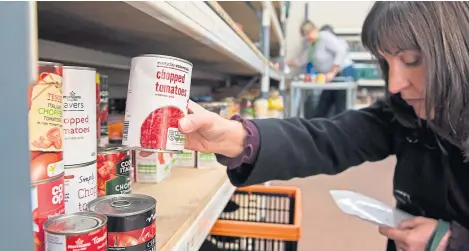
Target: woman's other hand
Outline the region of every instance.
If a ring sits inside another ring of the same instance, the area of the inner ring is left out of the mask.
[[[199,105],[192,101],[189,101],[189,114],[179,121],[179,131],[185,135],[185,148],[206,153],[217,153],[232,158],[238,156],[243,150],[243,145],[246,134],[246,132],[243,126],[240,122],[225,119],[218,115],[205,109]]]
[[[421,217],[417,217],[401,222],[397,228],[383,227],[379,227],[379,232],[383,235],[395,241],[397,246],[398,250],[413,251],[424,251],[431,236],[435,229],[437,225],[437,221],[433,219]],[[441,241],[436,251],[444,251],[446,248],[448,240],[450,233],[448,232]]]

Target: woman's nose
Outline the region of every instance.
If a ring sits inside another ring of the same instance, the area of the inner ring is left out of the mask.
[[[400,92],[404,89],[408,87],[409,87],[410,83],[407,79],[404,74],[400,73],[397,71],[396,70],[392,71],[390,69],[389,73],[388,82],[388,91],[393,94],[399,93]]]

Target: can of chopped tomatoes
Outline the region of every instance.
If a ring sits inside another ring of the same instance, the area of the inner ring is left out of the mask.
[[[38,182],[33,182],[31,185],[31,194],[32,210],[33,226],[35,250],[40,251],[44,250],[44,232],[43,225],[48,219],[54,216],[65,214],[64,195],[64,172],[61,175],[45,180]]]
[[[126,106],[124,126],[123,145],[132,149],[156,152],[167,152],[180,153],[184,148],[185,136],[178,131],[178,121],[187,114],[190,92],[192,69],[192,64],[185,60],[173,57],[160,55],[143,55],[132,59]]]
[[[108,195],[119,194],[126,194],[131,193],[132,182],[131,177],[132,167],[130,151],[121,147],[110,147],[108,148],[102,148],[98,149],[97,164],[97,170],[98,182],[97,189],[99,197]]]
[[[69,66],[65,66],[63,72],[64,81],[63,92],[63,116],[64,146],[64,164],[65,166],[91,162],[96,160],[97,142],[96,123],[96,70],[92,68]]]
[[[31,151],[52,152],[62,152],[62,111],[63,95],[62,91],[63,77],[63,67],[61,64],[48,62],[38,62],[38,74],[37,81],[28,88],[28,101],[29,111],[28,115],[29,125],[29,148]]]
[[[45,246],[47,251],[106,251],[107,247],[107,217],[104,215],[91,212],[78,212],[76,213],[68,214],[51,218],[44,224],[45,234]]]
[[[67,214],[72,213],[86,211],[88,210],[88,203],[97,197],[97,168],[96,161],[93,162],[75,165],[76,166],[67,166],[65,169],[65,176],[64,180],[65,190],[64,198],[65,202],[65,211]]]
[[[108,251],[151,251],[156,250],[156,200],[152,197],[144,195],[134,194],[129,194],[125,195],[112,195],[98,198],[89,203],[89,207],[90,211],[105,215],[107,216],[108,220],[107,226],[108,230]]]

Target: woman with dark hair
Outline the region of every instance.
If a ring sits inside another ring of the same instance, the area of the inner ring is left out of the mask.
[[[388,89],[387,98],[361,110],[349,110],[331,119],[315,119],[307,120],[299,118],[256,120],[244,120],[237,117],[227,120],[205,110],[192,102],[189,106],[192,113],[180,121],[179,128],[186,136],[186,147],[194,150],[217,153],[218,161],[228,166],[227,174],[235,186],[244,186],[272,180],[284,180],[321,174],[333,175],[364,162],[381,160],[395,154],[397,161],[394,176],[394,194],[398,208],[416,216],[412,219],[404,221],[396,228],[379,227],[379,232],[389,238],[387,251],[392,251],[396,249],[409,251],[438,250],[469,250],[469,164],[467,160],[469,153],[469,2],[435,2],[399,1],[395,2],[376,2],[367,16],[362,29],[362,42],[378,59]]]

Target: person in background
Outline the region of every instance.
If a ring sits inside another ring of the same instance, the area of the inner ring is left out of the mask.
[[[331,82],[336,76],[349,77],[354,80],[356,79],[356,73],[353,67],[353,61],[349,54],[349,49],[347,45],[333,33],[328,30],[319,30],[312,21],[306,20],[301,26],[300,31],[302,35],[308,42],[307,47],[298,59],[287,62],[291,65],[303,67],[309,62],[311,62],[316,72],[326,74],[326,81]],[[327,117],[331,113],[331,109],[335,109],[334,115],[341,113],[346,109],[346,90],[325,90],[322,91],[314,117]]]
[[[179,129],[185,136],[185,148],[199,151],[216,153],[219,162],[227,166],[227,174],[233,185],[240,186],[258,184],[271,180],[285,180],[322,174],[335,175],[367,161],[379,161],[395,154],[397,160],[393,177],[393,191],[396,207],[416,217],[403,221],[396,227],[379,226],[379,232],[389,239],[387,251],[403,250],[408,251],[469,251],[469,24],[469,2],[463,1],[375,1],[364,22],[361,35],[363,45],[378,59],[387,89],[386,98],[360,110],[348,110],[330,119],[318,118],[307,120],[302,118],[245,120],[237,116],[227,120],[191,102],[189,106],[191,113],[179,121]],[[369,180],[371,186],[381,186]]]

